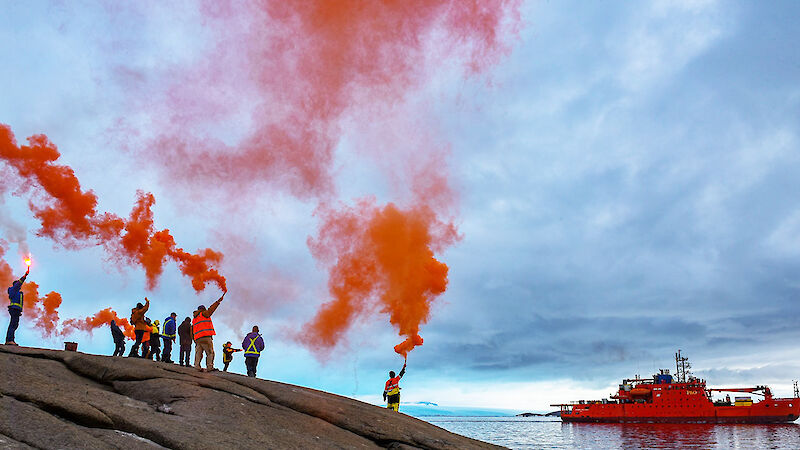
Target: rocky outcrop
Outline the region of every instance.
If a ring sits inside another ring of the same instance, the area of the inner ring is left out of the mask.
[[[116,358],[79,353],[0,345],[0,448],[71,448],[92,449],[171,448],[180,449],[259,448],[303,449],[318,448],[419,448],[442,449],[496,448],[492,445],[453,434],[423,421],[355,400],[303,387],[222,372],[203,373],[176,365],[131,358]]]

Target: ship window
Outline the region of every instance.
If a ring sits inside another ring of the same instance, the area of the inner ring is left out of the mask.
[[[792,404],[791,403],[787,406],[792,407]]]

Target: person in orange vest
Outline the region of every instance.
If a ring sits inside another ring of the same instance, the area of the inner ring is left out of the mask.
[[[211,371],[215,370],[213,365],[214,357],[213,341],[212,337],[216,334],[213,325],[211,317],[218,307],[224,298],[226,292],[223,292],[222,296],[207,309],[202,304],[193,312],[194,317],[192,323],[193,338],[195,342],[195,368],[202,371],[200,364],[204,353],[206,354],[206,361],[207,371]]]
[[[139,303],[132,310],[130,320],[135,329],[135,342],[130,351],[128,357],[145,357],[147,353],[143,352],[144,354],[140,356],[139,352],[139,348],[143,340],[145,331],[149,329],[149,327],[145,321],[145,317],[144,315],[150,306],[149,299],[145,296],[145,304]]]
[[[394,371],[389,371],[389,380],[387,380],[383,394],[384,401],[387,401],[387,408],[398,412],[400,400],[400,392],[399,381],[404,376],[406,368],[406,363],[404,362],[402,369],[396,377]]]
[[[145,318],[145,322],[148,328],[144,331],[142,341],[142,358],[150,359],[151,352],[150,351],[151,349],[150,344],[152,328],[152,324],[149,318]]]

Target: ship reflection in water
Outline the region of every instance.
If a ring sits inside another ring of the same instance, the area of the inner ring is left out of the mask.
[[[573,449],[577,448],[598,449],[760,449],[800,449],[800,425],[795,423],[775,424],[698,424],[640,423],[630,424],[588,423],[564,423],[554,418],[532,417],[437,417],[420,417],[420,418],[452,432],[514,449]]]
[[[800,427],[796,424],[729,424],[725,425],[703,424],[605,424],[563,423],[562,434],[571,435],[571,441],[577,444],[597,448],[699,448],[703,449],[716,448],[800,448]]]

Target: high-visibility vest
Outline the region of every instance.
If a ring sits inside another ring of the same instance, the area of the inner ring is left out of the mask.
[[[399,394],[400,390],[399,385],[400,378],[398,375],[397,377],[391,378],[386,382],[385,389],[387,395]]]
[[[203,337],[210,337],[216,334],[214,330],[213,324],[210,318],[206,317],[201,313],[194,317],[192,322],[193,330],[193,339],[196,340]]]
[[[23,308],[23,292],[19,291],[18,295],[16,300],[11,298],[11,296],[9,296],[10,303],[10,307],[14,309],[17,309],[22,310]]]
[[[256,335],[256,337],[254,338],[250,338],[250,342],[247,349],[246,349],[244,353],[245,357],[250,356],[256,356],[256,357],[260,356],[260,352],[257,348],[255,344],[255,343],[260,336],[261,335]]]
[[[165,320],[163,325],[163,329],[166,330],[167,326],[170,321],[174,323],[175,325],[175,319],[170,316],[166,319]],[[172,334],[162,334],[162,336],[169,338],[175,338],[176,336],[174,333]]]

